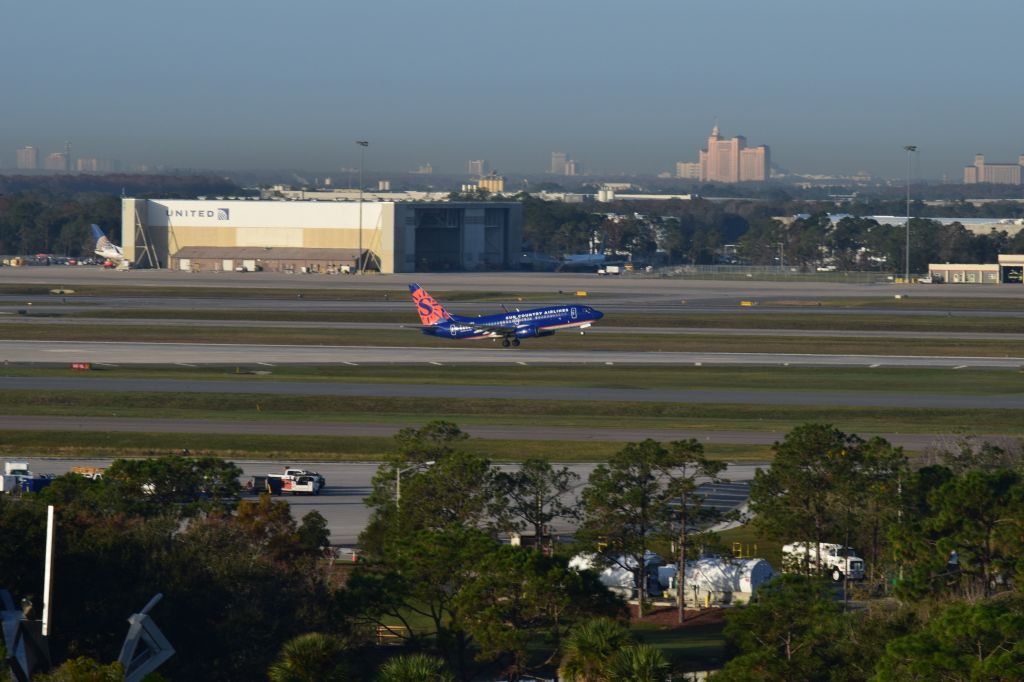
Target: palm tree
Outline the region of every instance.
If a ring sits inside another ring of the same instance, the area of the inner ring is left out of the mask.
[[[627,628],[612,619],[600,618],[584,622],[572,629],[565,639],[559,675],[569,682],[603,682],[609,669],[609,663],[619,650],[634,644],[633,638]]]
[[[419,653],[398,656],[390,659],[381,667],[376,678],[376,682],[454,682],[454,676],[447,671],[442,660],[437,657]]]
[[[346,649],[344,641],[337,636],[313,632],[297,636],[285,643],[277,659],[268,670],[269,682],[347,682],[352,679],[343,658]]]
[[[664,682],[668,677],[671,671],[671,666],[661,650],[646,644],[640,644],[621,649],[610,661],[605,679],[608,682]]]

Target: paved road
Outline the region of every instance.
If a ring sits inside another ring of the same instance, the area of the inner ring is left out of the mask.
[[[369,520],[369,509],[364,506],[363,499],[369,494],[372,478],[378,467],[379,463],[327,463],[291,462],[296,466],[317,470],[325,476],[328,484],[320,496],[282,496],[291,506],[294,517],[300,518],[310,511],[317,510],[327,518],[332,545],[352,545]],[[742,483],[753,479],[754,471],[764,463],[730,464],[725,475],[730,481],[737,481],[736,485],[708,487],[709,504],[723,510],[735,508],[746,500],[747,486]],[[27,460],[32,471],[38,474],[63,474],[75,466],[108,466],[111,460],[93,460],[36,458]],[[237,461],[245,476],[281,471],[284,465],[280,462],[260,461]],[[581,477],[573,493],[578,493],[596,465],[592,463],[574,463],[567,466]],[[556,525],[556,532],[567,532],[570,526]]]
[[[961,409],[1024,409],[1024,392],[1008,395],[986,395],[825,391],[694,389],[647,389],[541,386],[492,386],[445,384],[353,383],[265,380],[192,380],[105,378],[101,376],[82,375],[73,377],[0,377],[0,390],[13,391],[20,390],[244,394],[442,399],[595,401],[706,404],[733,404]]]
[[[521,364],[730,365],[847,367],[991,368],[1018,371],[1024,366],[1024,357],[952,357],[930,356],[685,352],[645,352],[590,350],[546,350],[540,342],[517,349],[479,347],[407,348],[362,346],[299,346],[242,344],[37,341],[0,341],[0,362],[50,364],[85,362],[107,365],[156,365],[365,364],[426,363],[438,365],[455,364]]]

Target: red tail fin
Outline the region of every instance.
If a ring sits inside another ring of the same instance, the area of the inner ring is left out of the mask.
[[[417,284],[410,284],[409,288],[423,326],[437,325],[444,320],[451,320],[451,315],[431,296]]]

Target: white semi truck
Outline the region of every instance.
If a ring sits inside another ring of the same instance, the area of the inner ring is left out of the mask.
[[[20,491],[22,480],[34,478],[34,474],[29,470],[29,466],[27,462],[5,462],[2,480],[0,483],[0,489],[4,493],[14,493]]]
[[[844,576],[851,580],[862,580],[865,574],[865,563],[852,548],[833,543],[820,543],[821,566],[818,566],[818,552],[813,542],[796,542],[784,545],[782,550],[783,570],[787,572],[804,572],[805,561],[811,572],[818,572],[831,577],[834,582],[842,581]]]

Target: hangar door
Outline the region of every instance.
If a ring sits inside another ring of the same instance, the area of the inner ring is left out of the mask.
[[[415,255],[416,271],[439,271],[463,269],[462,253],[464,209],[437,207],[415,209]]]
[[[508,233],[509,209],[505,208],[489,208],[485,208],[485,239],[483,259],[485,264],[494,268],[507,269],[511,267],[508,255],[510,251],[506,246],[509,239]]]

